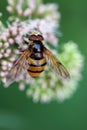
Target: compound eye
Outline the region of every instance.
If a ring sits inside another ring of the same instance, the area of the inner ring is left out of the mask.
[[[37,35],[32,34],[32,35],[29,36],[29,40],[32,41],[36,41],[34,40],[39,41],[40,41],[44,40],[43,36],[39,34]]]
[[[41,41],[44,40],[43,36],[39,34],[38,35],[37,37],[39,38],[37,39]]]
[[[30,41],[32,41],[36,40],[37,36],[33,35],[30,35],[29,38]]]

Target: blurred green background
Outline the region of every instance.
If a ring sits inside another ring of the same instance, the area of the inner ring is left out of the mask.
[[[64,36],[60,38],[60,44],[67,42],[71,40],[72,40],[78,44],[79,48],[84,56],[85,56],[85,63],[83,73],[83,80],[79,82],[78,89],[71,99],[68,100],[62,103],[53,102],[48,104],[42,104],[38,103],[36,104],[32,102],[32,100],[27,98],[24,91],[20,92],[17,87],[13,86],[6,89],[4,87],[0,86],[0,130],[30,130],[58,130],[86,130],[87,128],[87,78],[87,63],[86,59],[87,51],[87,0],[74,0],[72,1],[68,0],[62,1],[64,0],[47,0],[49,1],[44,0],[45,3],[50,2],[54,2],[58,4],[60,8],[59,9],[61,13],[62,17],[61,18],[60,29]],[[5,22],[8,16],[5,7],[7,5],[7,1],[5,0],[0,0],[0,9],[3,13],[3,21]]]

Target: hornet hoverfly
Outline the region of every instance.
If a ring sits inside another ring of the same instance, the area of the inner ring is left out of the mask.
[[[7,77],[7,82],[8,82],[12,83],[11,82],[16,80],[22,73],[22,69],[27,70],[28,74],[32,77],[34,77],[34,78],[39,76],[44,70],[46,66],[46,64],[49,64],[52,68],[52,69],[56,71],[57,74],[64,78],[70,78],[69,72],[67,70],[61,62],[53,55],[51,51],[44,46],[43,41],[44,40],[43,36],[37,33],[34,33],[32,34],[28,37],[29,41],[28,45],[28,49],[24,50],[22,54],[19,58],[13,65]]]

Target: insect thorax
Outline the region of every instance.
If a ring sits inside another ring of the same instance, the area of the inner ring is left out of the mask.
[[[30,57],[34,59],[38,60],[43,58],[43,43],[41,41],[37,40],[33,41],[33,43],[31,49],[31,53]]]

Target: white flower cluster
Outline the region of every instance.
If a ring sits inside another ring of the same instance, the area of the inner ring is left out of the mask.
[[[16,1],[18,0],[8,0],[9,5],[7,8],[10,12],[12,17],[13,17],[15,12],[16,14],[15,20],[9,21],[8,22],[7,28],[5,28],[1,21],[0,28],[0,51],[1,49],[0,54],[0,78],[3,83],[7,82],[6,81],[6,75],[7,75],[9,70],[11,69],[13,62],[17,59],[19,54],[20,54],[19,49],[23,49],[27,48],[27,45],[23,43],[23,39],[28,33],[28,35],[32,33],[33,31],[37,31],[42,34],[47,44],[48,41],[49,45],[47,45],[48,47],[51,43],[54,46],[56,46],[58,42],[58,40],[55,35],[56,29],[58,28],[57,21],[58,19],[59,21],[60,15],[58,11],[57,13],[57,8],[55,4],[49,4],[49,9],[45,9],[45,5],[38,1],[37,2],[35,1],[28,0],[25,2],[22,0]],[[19,78],[20,82],[19,83],[19,87],[20,89],[24,89],[25,84],[33,83],[31,82],[33,81],[32,79],[30,83],[30,78],[28,75],[24,75],[20,77]],[[27,8],[31,9],[31,16],[32,15],[36,13],[36,8],[35,10],[37,4],[39,9],[37,12],[39,12],[41,16],[43,12],[44,15],[40,18],[30,19],[30,14],[27,15],[27,20],[26,17],[23,13],[26,12]],[[56,15],[56,19],[52,19],[52,17],[54,16],[50,15],[50,10],[54,14]],[[41,11],[40,7],[43,6],[44,11],[40,12]],[[24,19],[23,19],[20,18],[20,15],[21,15],[22,18],[22,14],[23,16]],[[21,14],[19,12],[19,11],[21,8],[22,12]],[[34,9],[32,11],[31,7],[32,8]],[[50,16],[50,18],[47,17]],[[35,7],[33,7],[34,5]]]
[[[0,35],[0,78],[5,84],[6,79],[6,75],[7,75],[9,70],[12,66],[13,63],[17,57],[17,56],[19,53],[19,52],[18,48],[13,49],[13,48],[15,44],[15,38],[17,34],[18,36],[18,34],[13,28],[15,27],[11,27],[7,28],[1,27],[3,28]]]
[[[83,65],[83,57],[80,53],[76,44],[72,42],[68,42],[63,45],[63,52],[58,56],[65,65],[69,69],[70,75],[71,76],[70,80],[67,81],[66,79],[60,80],[59,78],[59,81],[57,75],[53,72],[47,67],[46,71],[42,73],[40,77],[36,80],[32,86],[31,85],[27,91],[27,95],[31,97],[32,97],[34,102],[38,102],[39,101],[43,103],[49,102],[53,100],[56,100],[60,102],[65,100],[66,99],[67,99],[74,93],[77,88],[77,84],[78,82],[81,78],[81,72]]]
[[[7,9],[11,14],[12,15],[8,18],[11,20],[17,19],[21,22],[24,21],[23,23],[22,24],[24,28],[23,32],[20,32],[25,34],[31,32],[29,31],[34,31],[36,29],[42,33],[45,39],[46,40],[50,43],[53,43],[54,46],[56,46],[58,42],[58,38],[55,37],[56,34],[61,34],[58,31],[60,19],[60,14],[58,10],[58,6],[55,4],[43,4],[41,0],[24,0],[26,1],[22,0],[8,0],[8,4]],[[23,20],[27,20],[25,21]]]
[[[30,1],[32,0],[24,0],[26,1],[22,0],[8,0],[9,5],[7,6],[7,10],[14,15],[18,14],[19,17],[24,17],[25,18],[30,16],[28,15],[31,15],[34,10],[35,12],[36,5],[35,7],[36,3],[35,0]]]
[[[10,26],[13,28],[14,32],[17,32],[18,28],[20,29],[19,32],[21,34],[17,35],[17,36],[15,40],[17,41],[15,42],[21,46],[21,44],[24,45],[22,44],[23,36],[27,36],[25,35],[30,34],[34,32],[35,30],[42,34],[45,40],[45,41],[54,46],[57,46],[58,42],[58,38],[56,38],[55,34],[56,28],[57,30],[57,25],[55,21],[52,21],[54,22],[44,19],[37,19],[33,20],[30,20],[21,22],[17,20],[18,21],[16,21]]]
[[[55,6],[57,5],[52,3],[48,4],[43,4],[41,0],[24,0],[26,1],[22,0],[8,0],[9,6],[8,4],[7,9],[12,15],[10,16],[14,17],[14,16],[19,19],[27,19],[31,18],[29,19],[35,19],[37,18],[44,19],[42,18],[52,20],[57,20],[59,26],[60,13],[58,11],[58,6]]]
[[[44,27],[47,26],[46,22],[43,20],[41,20],[37,19],[37,20],[25,22],[19,22],[18,20],[13,22],[13,23],[8,25],[8,28],[3,28],[0,36],[0,61],[1,65],[0,66],[1,70],[0,71],[0,77],[5,84],[6,78],[7,73],[8,75],[8,71],[12,66],[13,62],[17,59],[18,55],[19,53],[20,55],[19,48],[20,48],[24,50],[24,49],[28,47],[27,46],[26,44],[23,44],[23,36],[28,33],[31,33],[32,30],[33,32],[36,26],[37,28],[37,25],[39,25],[39,29],[41,33],[43,29],[44,28],[40,28],[43,27],[40,25],[44,24]],[[56,38],[53,34],[52,30],[53,30],[56,28],[50,24],[49,24],[50,26],[48,31],[43,31],[43,35],[45,38],[45,40],[49,42],[50,40],[53,41],[52,44],[54,45],[56,44],[53,44],[55,40]],[[26,81],[26,83],[31,83],[27,81],[30,81],[27,75],[25,79],[24,85]],[[46,33],[50,35],[50,38],[46,37]],[[22,76],[21,80],[22,80],[25,78]],[[22,85],[20,86],[23,86],[23,82]],[[29,22],[30,24],[27,23]],[[52,39],[51,37],[52,35]],[[34,24],[35,23],[37,24]]]

